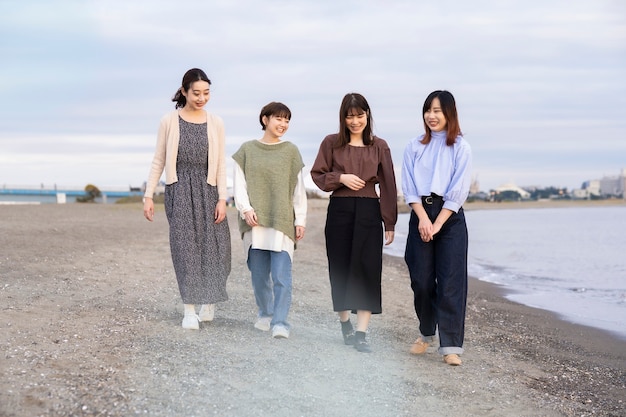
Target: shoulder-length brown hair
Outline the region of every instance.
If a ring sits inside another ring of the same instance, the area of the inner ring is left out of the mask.
[[[438,90],[429,94],[424,103],[423,108],[422,115],[425,131],[424,137],[421,141],[422,144],[427,144],[430,142],[432,133],[430,128],[424,119],[424,115],[431,107],[432,103],[435,98],[438,98],[440,103],[443,114],[446,119],[446,129],[447,133],[446,140],[446,145],[451,146],[456,142],[456,138],[462,134],[459,123],[455,100],[452,94],[445,90]]]
[[[365,97],[357,93],[349,93],[344,96],[340,107],[339,116],[339,120],[338,147],[342,147],[346,145],[350,142],[350,133],[346,121],[347,116],[351,114],[360,114],[365,113],[367,116],[367,123],[363,133],[363,144],[367,146],[372,145],[374,138],[372,131],[372,126],[373,122],[370,107]]]

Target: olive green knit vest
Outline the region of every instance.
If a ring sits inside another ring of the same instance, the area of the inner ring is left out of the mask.
[[[283,142],[272,145],[265,144],[257,140],[253,140],[243,144],[233,157],[244,173],[250,205],[254,208],[260,226],[276,229],[283,233],[295,242],[295,235],[293,197],[298,175],[304,166],[301,156],[296,146],[290,142]],[[239,215],[239,229],[242,237],[251,228]]]

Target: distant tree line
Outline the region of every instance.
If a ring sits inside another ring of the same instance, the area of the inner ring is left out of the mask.
[[[530,192],[530,199],[536,200],[541,199],[569,199],[570,197],[569,192],[568,194],[567,188],[547,187],[548,188],[536,189]]]

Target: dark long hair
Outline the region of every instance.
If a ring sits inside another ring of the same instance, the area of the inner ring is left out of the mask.
[[[338,146],[342,147],[346,145],[350,142],[350,133],[345,120],[348,115],[356,113],[357,114],[366,113],[367,117],[367,124],[363,132],[363,143],[367,146],[372,144],[374,139],[372,129],[373,122],[370,107],[365,97],[357,93],[350,93],[345,95],[340,106],[339,117],[340,124],[338,136]]]
[[[438,98],[440,103],[443,114],[446,120],[446,142],[447,146],[451,146],[456,142],[456,138],[462,134],[459,123],[455,100],[452,94],[445,90],[436,90],[428,95],[423,105],[422,118],[424,124],[425,132],[424,138],[421,141],[422,144],[427,144],[430,142],[432,133],[430,128],[424,119],[424,115],[431,107],[432,103],[435,98]]]
[[[203,70],[196,68],[192,68],[185,73],[182,80],[182,85],[176,92],[172,99],[173,102],[176,102],[175,109],[182,108],[186,105],[186,97],[182,93],[182,91],[188,92],[192,84],[197,81],[204,81],[211,85],[211,82]]]

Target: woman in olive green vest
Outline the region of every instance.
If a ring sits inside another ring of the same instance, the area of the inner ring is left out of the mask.
[[[282,103],[272,102],[262,108],[259,118],[264,134],[262,139],[245,142],[233,156],[235,161],[234,186],[235,204],[240,214],[239,228],[243,241],[251,276],[258,312],[255,328],[264,331],[272,330],[272,336],[276,338],[289,338],[290,326],[287,320],[292,298],[292,260],[296,242],[304,237],[307,208],[307,201],[302,172],[304,165],[298,148],[292,143],[281,139],[288,129],[291,113],[288,107]]]

